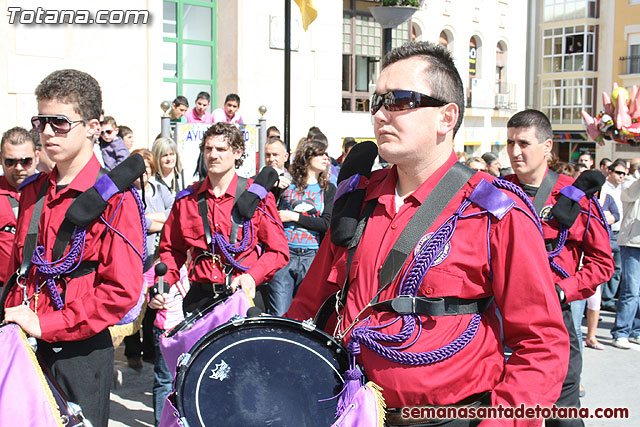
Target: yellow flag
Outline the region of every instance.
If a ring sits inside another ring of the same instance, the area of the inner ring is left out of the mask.
[[[317,2],[314,0],[295,0],[296,4],[299,6],[301,13],[303,21],[303,27],[306,32],[311,23],[316,19],[317,15],[317,8],[315,4]]]

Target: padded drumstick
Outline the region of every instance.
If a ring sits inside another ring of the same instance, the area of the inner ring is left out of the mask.
[[[250,307],[247,311],[247,317],[258,317],[263,313],[261,309],[259,307],[253,306],[254,307]]]
[[[158,293],[162,294],[165,293],[164,285],[165,285],[164,279],[164,275],[167,273],[168,269],[165,263],[159,262],[161,263],[156,264],[155,269],[154,269],[156,277],[158,278],[157,287]]]

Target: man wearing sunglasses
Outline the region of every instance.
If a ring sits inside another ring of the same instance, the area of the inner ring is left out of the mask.
[[[21,190],[20,210],[11,260],[5,268],[11,273],[18,272],[5,285],[4,322],[18,323],[25,332],[38,340],[38,353],[70,400],[80,405],[86,418],[95,426],[107,426],[109,410],[109,393],[113,377],[114,351],[108,327],[121,321],[138,302],[143,286],[142,268],[143,234],[138,205],[131,191],[120,192],[113,180],[100,180],[111,189],[100,192],[107,205],[97,219],[91,220],[84,229],[70,227],[64,217],[75,198],[93,188],[102,169],[93,152],[94,142],[100,129],[101,90],[97,81],[86,73],[75,70],[58,70],[46,77],[36,88],[38,114],[32,118],[32,124],[39,133],[43,148],[56,165],[50,173],[43,173],[25,180]],[[70,239],[58,240],[67,234]]]
[[[519,185],[531,199],[541,219],[546,248],[549,253],[550,264],[559,301],[562,305],[563,320],[570,338],[570,357],[561,392],[556,404],[563,407],[579,407],[579,384],[582,362],[579,342],[574,325],[569,302],[586,299],[594,294],[599,284],[607,281],[613,274],[614,264],[609,243],[608,226],[594,195],[602,185],[604,178],[600,171],[586,170],[575,180],[567,175],[557,174],[548,168],[547,161],[553,146],[552,127],[547,117],[540,111],[529,109],[518,113],[511,117],[507,124],[507,151],[515,174],[504,178]],[[546,426],[580,426],[585,425],[581,419],[547,419]]]
[[[31,135],[26,129],[19,127],[14,127],[3,134],[0,144],[0,160],[2,164],[4,175],[0,177],[0,265],[7,266],[12,251],[18,212],[19,193],[18,187],[27,177],[34,174],[39,160],[39,153],[36,149],[36,143]],[[0,288],[8,278],[4,271],[0,271]]]
[[[516,187],[513,192],[490,184],[496,177],[457,166],[453,137],[463,121],[464,88],[450,53],[444,47],[425,42],[413,42],[391,51],[385,58],[370,106],[380,155],[395,166],[373,172],[370,178],[346,179],[339,186],[350,198],[345,182],[365,190],[364,209],[370,213],[354,253],[326,237],[286,316],[302,320],[314,316],[321,304],[337,291],[346,292],[344,307],[338,305],[338,334],[363,367],[367,378],[380,386],[388,409],[388,425],[426,424],[429,420],[401,418],[407,407],[454,405],[550,406],[557,398],[567,362],[567,338],[539,230]],[[515,351],[505,363],[496,306],[504,318],[504,342]],[[397,241],[411,241],[404,228],[417,230],[418,243],[395,249]],[[440,194],[442,181],[450,183],[447,198],[427,199],[431,194]],[[472,328],[475,336],[452,352],[452,346]],[[468,198],[485,190],[495,205],[474,197],[473,204]],[[449,425],[477,425],[478,420],[450,420]],[[402,326],[413,325],[413,333],[399,338]],[[494,208],[505,203],[510,206],[504,216]],[[396,274],[386,275],[387,264],[397,265]],[[449,180],[462,170],[465,178]],[[449,311],[434,308],[449,304]],[[429,207],[441,203],[442,211]],[[435,214],[428,220],[423,213]],[[335,331],[330,323],[325,329]],[[413,223],[414,216],[423,220]]]

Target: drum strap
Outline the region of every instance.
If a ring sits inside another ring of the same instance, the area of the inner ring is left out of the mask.
[[[246,190],[248,182],[246,178],[238,176],[237,179],[237,184],[231,218],[232,222],[230,235],[229,238],[229,243],[233,244],[237,243],[238,229],[242,220],[241,220],[237,211],[236,202],[242,193]],[[203,223],[207,247],[213,249],[212,244],[213,240],[211,228],[209,220],[209,211],[207,201],[207,192],[203,191],[198,196],[198,210]],[[231,264],[227,260],[224,265],[229,268]],[[203,180],[201,185],[205,185]]]
[[[549,169],[536,193],[533,201],[533,205],[535,208],[537,214],[540,215],[542,210],[554,187],[558,179],[559,175],[553,170]]]

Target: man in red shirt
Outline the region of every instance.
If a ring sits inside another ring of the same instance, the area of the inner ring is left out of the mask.
[[[207,130],[203,136],[200,149],[208,171],[206,179],[189,187],[178,194],[174,205],[165,225],[159,249],[161,261],[167,265],[168,271],[165,276],[166,283],[173,285],[180,280],[179,268],[187,261],[187,253],[191,253],[191,264],[189,270],[190,289],[183,301],[184,312],[192,312],[197,308],[201,308],[224,291],[228,273],[232,290],[241,287],[254,296],[256,285],[269,280],[276,271],[287,264],[289,257],[288,244],[278,214],[273,195],[266,191],[252,218],[238,227],[236,242],[230,242],[232,226],[232,210],[237,193],[239,179],[234,169],[240,167],[244,157],[244,138],[242,132],[232,125],[225,123],[216,123]],[[199,200],[206,200],[207,230],[199,210]],[[225,256],[225,252],[236,253],[231,257]],[[158,305],[165,302],[159,297]],[[248,183],[250,191],[252,181]]]
[[[33,137],[26,129],[19,127],[14,127],[3,134],[0,146],[0,158],[3,167],[4,175],[0,177],[0,265],[7,265],[12,251],[18,212],[19,193],[18,187],[27,177],[33,175],[39,160],[39,153],[36,149],[36,142]],[[0,271],[0,289],[9,277]]]
[[[9,289],[6,301],[4,321],[18,323],[27,334],[38,339],[38,352],[69,399],[81,406],[84,414],[94,426],[106,426],[108,422],[110,386],[113,378],[114,352],[108,327],[120,322],[139,300],[142,288],[142,268],[143,234],[138,205],[131,192],[114,192],[100,218],[92,221],[85,229],[75,228],[72,241],[65,246],[57,244],[57,237],[67,230],[65,215],[75,198],[93,187],[100,171],[100,165],[93,153],[93,145],[100,131],[101,90],[97,81],[88,74],[75,70],[58,70],[46,77],[36,89],[38,115],[32,118],[32,123],[40,134],[43,148],[57,165],[50,173],[42,173],[23,182],[14,248],[7,268],[7,272],[23,271],[23,260],[34,260],[33,264],[27,263],[24,273],[10,289],[12,278],[4,287]],[[35,239],[35,251],[27,253],[25,248],[33,235]],[[55,254],[61,246],[65,260],[74,261],[69,265]],[[37,237],[29,230],[31,223],[37,224]],[[55,275],[46,272],[61,269]]]
[[[452,140],[462,121],[464,106],[463,85],[449,52],[445,48],[426,42],[414,42],[394,50],[385,57],[371,107],[380,156],[395,165],[390,169],[377,171],[368,179],[361,178],[359,188],[366,189],[365,204],[377,200],[347,272],[347,248],[325,239],[286,316],[301,320],[313,317],[325,299],[343,287],[348,273],[349,287],[344,308],[339,313],[339,335],[357,355],[367,377],[381,387],[390,415],[390,425],[406,425],[413,420],[400,420],[401,408],[430,405],[452,405],[479,401],[494,406],[540,405],[549,407],[558,396],[568,357],[568,341],[540,233],[525,202],[513,192],[501,190],[489,183],[495,178],[478,171],[456,192],[430,226],[419,233],[423,237],[411,251],[395,278],[382,290],[379,275],[392,248],[422,203],[457,162]],[[418,314],[417,302],[439,304],[444,301],[472,305],[483,301],[493,301],[487,307],[467,314]],[[366,308],[378,291],[380,301],[393,299],[399,295],[417,296],[414,307],[397,322],[398,312]],[[410,335],[389,345],[372,334],[367,341],[361,338],[368,333],[396,334],[414,321],[418,323]],[[478,188],[485,189],[501,202],[487,208],[468,199]],[[496,307],[500,309],[503,319],[505,344],[514,351],[506,363]],[[476,331],[471,339],[451,354],[451,343],[465,337],[470,330]],[[459,419],[455,425],[476,425],[477,421]],[[511,206],[502,213],[496,207],[503,203]],[[353,349],[353,335],[358,338],[359,349]],[[416,271],[418,265],[427,267],[424,275],[424,270]],[[407,290],[407,284],[416,285],[412,291]],[[433,354],[446,356],[428,360]]]
[[[570,195],[569,190],[573,189],[574,179],[562,174],[558,175],[548,168],[547,160],[553,146],[552,128],[548,119],[542,112],[535,110],[525,110],[514,115],[507,124],[507,151],[515,174],[504,178],[519,185],[532,200],[541,218],[544,237],[549,252],[552,257],[551,265],[558,296],[562,306],[564,322],[570,338],[571,350],[568,371],[565,376],[561,395],[556,404],[563,407],[579,407],[579,384],[582,362],[580,347],[571,315],[569,302],[586,299],[594,294],[598,285],[611,279],[615,267],[609,242],[608,227],[601,213],[597,199],[586,196],[583,191],[579,197],[572,196],[579,205],[579,213],[572,225],[562,225],[559,218],[554,217],[552,209],[562,195]],[[550,419],[546,421],[546,426],[565,426],[584,425],[581,419],[568,419],[562,420]],[[566,242],[560,247],[560,235],[566,233]],[[598,173],[586,171],[582,174]]]

